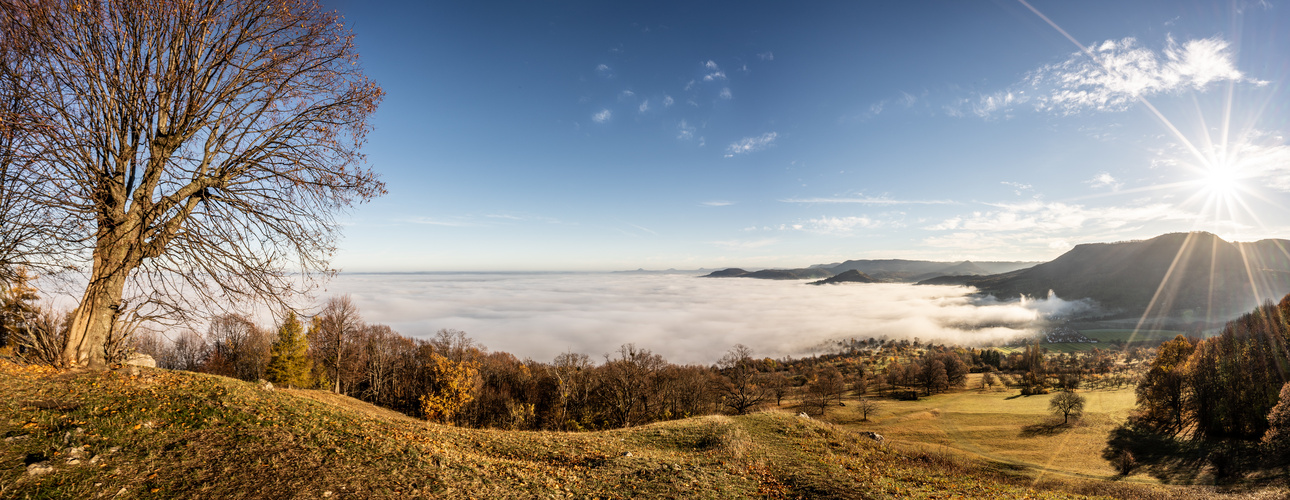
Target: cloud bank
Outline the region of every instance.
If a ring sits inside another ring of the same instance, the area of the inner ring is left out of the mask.
[[[1076,307],[1055,297],[1016,302],[975,299],[968,288],[896,284],[808,286],[802,282],[741,279],[703,279],[691,275],[583,274],[342,274],[331,282],[327,294],[351,294],[367,321],[387,324],[403,334],[424,339],[440,328],[462,329],[491,349],[545,361],[568,349],[598,357],[629,341],[679,363],[712,363],[736,342],[750,346],[758,356],[808,355],[829,339],[878,337],[919,339],[972,344],[1001,341],[1036,331],[1048,316]]]

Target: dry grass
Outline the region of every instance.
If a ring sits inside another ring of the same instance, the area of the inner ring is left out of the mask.
[[[957,456],[954,452],[918,451],[878,445],[844,427],[782,413],[765,413],[736,417],[705,417],[597,433],[518,432],[464,429],[429,424],[339,396],[309,391],[264,391],[251,384],[216,376],[145,369],[139,377],[115,372],[62,374],[0,362],[0,438],[0,461],[0,498],[702,498],[1071,498],[1075,495],[1018,481],[980,461]],[[29,463],[52,463],[54,472],[36,477],[25,472]],[[68,449],[75,447],[86,453],[80,463],[68,463]]]
[[[879,432],[896,448],[956,457],[961,460],[991,463],[996,471],[1035,486],[1081,494],[1102,495],[1120,498],[1273,498],[1290,492],[1279,490],[1236,492],[1201,486],[1189,487],[1166,486],[1143,474],[1122,479],[1101,456],[1109,432],[1127,417],[1135,405],[1134,389],[1080,391],[1087,399],[1084,416],[1065,424],[1048,410],[1050,395],[1020,397],[1017,390],[970,390],[932,396],[915,401],[881,401],[882,409],[864,422],[853,406],[832,408],[826,418],[848,429]],[[967,387],[980,387],[980,375],[972,375]]]

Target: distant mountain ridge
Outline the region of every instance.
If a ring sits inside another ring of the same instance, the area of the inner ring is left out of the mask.
[[[1000,261],[978,262],[969,261],[951,262],[892,259],[881,260],[850,260],[840,263],[811,266],[815,268],[826,268],[835,275],[854,269],[881,281],[902,282],[915,282],[940,276],[984,275],[1005,273],[1034,266],[1041,262]]]
[[[710,273],[701,277],[716,278],[726,278],[731,277],[784,280],[794,280],[826,278],[833,275],[828,270],[808,268],[790,269],[769,269],[754,271],[748,271],[738,268],[730,268]]]
[[[703,276],[712,278],[733,277],[786,280],[831,278],[854,270],[872,280],[863,282],[916,282],[942,276],[972,276],[996,274],[1034,266],[1040,262],[944,262],[889,259],[887,260],[849,260],[845,262],[792,269],[770,269],[755,271],[749,271],[739,268],[731,268],[715,271]],[[858,281],[854,279],[844,279],[840,281]]]
[[[856,270],[849,270],[828,278],[810,283],[808,284],[815,285],[832,284],[853,282],[860,283],[875,283],[880,282],[866,274]]]
[[[1290,240],[1270,239],[1250,243],[1228,242],[1208,232],[1166,234],[1143,241],[1080,244],[1052,261],[1029,268],[985,276],[945,276],[923,280],[919,284],[955,284],[973,286],[983,292],[1003,298],[1025,295],[1043,297],[1051,290],[1064,299],[1092,299],[1106,308],[1132,313],[1200,320],[1230,317],[1248,310],[1263,300],[1280,297],[1290,292]]]

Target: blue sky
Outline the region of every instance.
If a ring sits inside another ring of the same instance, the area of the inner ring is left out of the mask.
[[[1290,4],[1254,2],[999,2],[967,2],[331,2],[354,31],[366,72],[387,91],[364,152],[389,186],[389,195],[350,211],[336,265],[346,271],[583,270],[801,266],[857,258],[912,258],[946,260],[1049,260],[1079,243],[1144,238],[1167,232],[1205,229],[1230,239],[1290,238],[1290,125],[1286,81],[1290,74]]]

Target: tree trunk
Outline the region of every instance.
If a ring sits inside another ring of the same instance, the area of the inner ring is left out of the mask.
[[[86,367],[97,370],[106,368],[105,345],[119,317],[125,282],[133,267],[127,264],[127,250],[113,247],[112,243],[100,243],[100,248],[95,253],[91,278],[80,304],[74,312],[62,357],[64,367]]]

